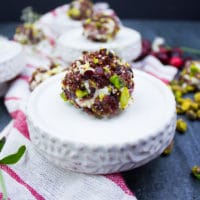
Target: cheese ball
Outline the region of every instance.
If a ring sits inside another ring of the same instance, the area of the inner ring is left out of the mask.
[[[33,72],[31,77],[30,78],[29,83],[29,87],[30,91],[32,91],[39,85],[43,82],[50,77],[65,71],[66,69],[59,65],[55,63],[51,63],[51,64],[48,69],[43,67],[39,67]]]
[[[37,44],[46,38],[42,30],[38,28],[33,24],[26,23],[22,25],[21,25],[16,28],[16,32],[14,36],[14,40],[22,44],[27,45],[33,45]]]
[[[88,113],[98,118],[109,117],[115,116],[127,108],[132,101],[132,94],[134,87],[133,76],[133,72],[129,64],[123,61],[113,52],[106,49],[100,49],[99,51],[93,52],[84,52],[81,58],[72,63],[70,67],[67,69],[66,74],[62,82],[62,91],[61,96],[65,101],[69,102],[77,108],[79,108]]]
[[[75,0],[71,2],[69,8],[67,12],[67,15],[71,18],[75,20],[81,20],[86,19],[92,15],[93,11],[93,3],[89,0]]]
[[[83,35],[88,39],[97,42],[107,42],[114,39],[119,31],[120,29],[119,22],[116,16],[105,12],[95,13],[91,18],[89,18],[83,22]]]

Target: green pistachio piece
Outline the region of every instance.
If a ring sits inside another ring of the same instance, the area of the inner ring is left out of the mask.
[[[195,87],[191,85],[187,85],[185,88],[185,92],[187,93],[194,92],[195,88]]]
[[[99,96],[100,101],[102,101],[104,99],[105,95],[106,94],[100,93]]]
[[[189,111],[189,109],[191,105],[191,101],[187,100],[184,100],[181,105],[181,108],[185,113],[188,109]]]
[[[192,173],[199,181],[200,179],[200,167],[198,166],[194,166],[192,169]]]
[[[92,20],[90,19],[92,18],[89,18],[85,20],[86,25],[87,24],[90,24]]]
[[[186,112],[186,117],[187,115],[188,119],[192,120],[196,120],[197,116],[196,114],[193,110],[189,110]]]
[[[98,58],[94,58],[93,61],[95,64],[98,64]]]
[[[127,87],[123,87],[125,88],[122,88],[120,98],[120,105],[121,109],[125,109],[127,107],[130,97],[129,91]]]
[[[184,114],[184,112],[179,104],[178,106],[177,104],[176,109],[177,114]]]
[[[171,154],[172,150],[173,150],[174,142],[173,140],[163,152],[162,155],[166,156],[167,155]]]
[[[123,84],[121,80],[118,75],[114,75],[110,77],[110,81],[115,87],[115,88],[119,89],[123,87]]]
[[[76,91],[76,95],[78,98],[82,98],[88,95],[88,92],[86,91],[82,91],[84,90],[77,89]]]
[[[67,101],[67,98],[64,92],[63,91],[60,95],[61,98],[65,101]]]
[[[187,123],[182,119],[178,119],[176,123],[176,130],[181,133],[184,133],[187,129]]]
[[[197,119],[200,119],[200,111],[199,109],[196,113],[197,117]]]
[[[75,16],[76,17],[80,15],[80,11],[79,10],[75,8],[72,8],[68,10],[68,15],[71,16]]]
[[[193,63],[190,65],[190,69],[191,75],[195,75],[196,74],[200,71],[198,67]]]
[[[196,92],[198,93],[195,93],[194,98],[195,102],[200,104],[200,92]]]
[[[177,100],[181,98],[182,96],[182,92],[181,91],[177,91],[173,94],[175,95],[175,99]]]
[[[194,102],[192,102],[190,108],[195,111],[197,111],[199,107],[198,103]]]

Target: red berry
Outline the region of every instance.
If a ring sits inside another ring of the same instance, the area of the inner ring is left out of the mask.
[[[169,57],[167,53],[165,52],[158,52],[157,51],[156,56],[163,64],[168,64],[169,62]]]
[[[183,59],[179,57],[172,57],[169,62],[169,64],[178,68],[180,68],[183,64]]]

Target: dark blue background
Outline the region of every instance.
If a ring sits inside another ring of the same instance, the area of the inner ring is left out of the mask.
[[[117,14],[122,18],[130,18],[151,19],[181,19],[200,20],[200,0],[107,0],[110,4],[113,9],[116,10]],[[0,5],[0,21],[18,21],[20,16],[21,10],[25,7],[32,5],[38,12],[43,13],[48,11],[60,5],[70,2],[70,0],[1,0]],[[95,2],[100,0],[94,0]]]

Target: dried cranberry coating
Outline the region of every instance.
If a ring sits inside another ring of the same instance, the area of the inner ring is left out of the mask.
[[[98,118],[107,117],[111,117],[118,114],[123,110],[127,108],[132,99],[132,94],[134,86],[133,77],[133,72],[129,64],[123,61],[113,52],[106,49],[100,49],[99,51],[93,52],[84,52],[81,58],[72,63],[70,67],[67,69],[66,74],[62,82],[62,93],[61,95],[64,100],[69,102],[76,107],[82,109],[88,113],[93,115]]]
[[[93,3],[89,0],[73,0],[70,4],[69,8],[67,12],[68,16],[73,19],[76,20],[81,20],[86,19],[92,15],[93,13]]]
[[[84,32],[83,30],[83,35],[90,40],[98,42],[106,42],[111,40],[115,38],[120,29],[119,23],[116,16],[114,14],[110,14],[103,12],[99,13],[94,14],[91,18],[89,18],[83,22],[83,26]]]

